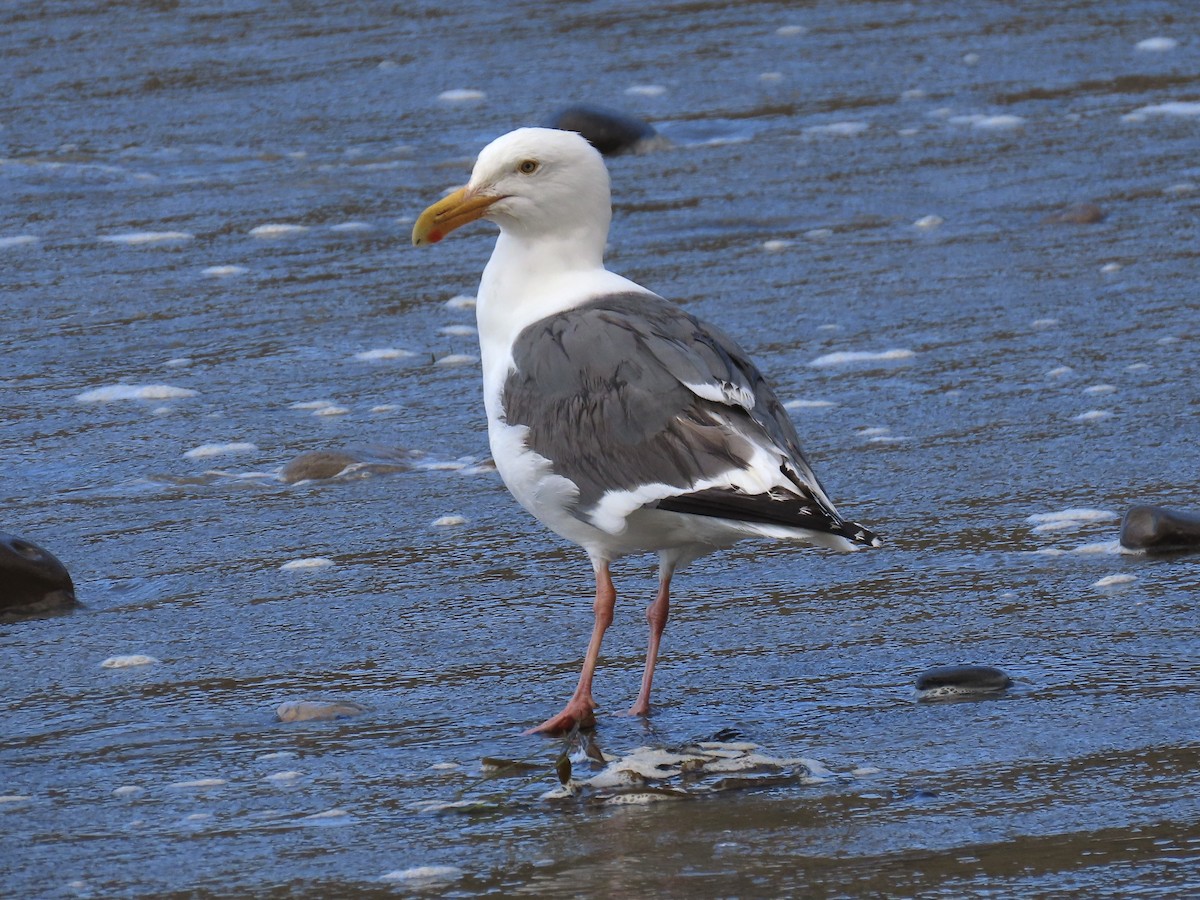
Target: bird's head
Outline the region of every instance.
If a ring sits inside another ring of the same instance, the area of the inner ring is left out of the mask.
[[[559,236],[584,228],[600,230],[603,242],[611,215],[609,177],[602,157],[584,138],[573,132],[542,128],[522,128],[499,137],[480,152],[468,183],[427,208],[415,222],[412,238],[414,246],[436,243],[456,229],[483,217],[497,223],[504,232],[520,237]]]

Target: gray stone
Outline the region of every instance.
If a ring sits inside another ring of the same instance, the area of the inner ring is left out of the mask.
[[[1144,550],[1150,552],[1166,552],[1190,550],[1200,550],[1200,515],[1156,506],[1138,505],[1130,508],[1123,519],[1120,537],[1120,544],[1129,549]]]
[[[65,566],[50,552],[31,542],[11,534],[0,532],[0,622],[63,612],[78,606],[71,577]]]

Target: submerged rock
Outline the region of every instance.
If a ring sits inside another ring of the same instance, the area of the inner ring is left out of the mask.
[[[547,127],[576,132],[582,136],[603,155],[610,156],[647,149],[658,137],[655,129],[644,121],[617,111],[595,106],[581,104],[569,106],[558,111],[547,122]]]
[[[71,577],[66,567],[50,552],[31,542],[11,534],[0,532],[0,621],[64,612],[78,606]]]
[[[301,454],[286,465],[281,474],[282,480],[288,484],[306,480],[322,480],[332,478],[343,472],[347,467],[363,462],[362,458],[348,453],[332,451],[319,451]]]
[[[1130,508],[1124,516],[1119,539],[1121,545],[1129,549],[1145,550],[1151,552],[1166,552],[1188,550],[1200,550],[1200,514],[1186,512],[1148,505],[1138,505]]]
[[[329,701],[298,700],[281,703],[276,710],[276,715],[281,722],[321,721],[356,716],[366,711],[365,707],[351,701]]]
[[[921,699],[932,699],[981,695],[1002,692],[1012,685],[1012,679],[1003,671],[994,667],[970,665],[952,665],[935,667],[927,670],[918,676],[916,683],[917,690],[922,693]]]
[[[1106,214],[1100,207],[1093,203],[1077,203],[1043,216],[1042,222],[1048,224],[1093,224],[1101,222],[1106,218]]]

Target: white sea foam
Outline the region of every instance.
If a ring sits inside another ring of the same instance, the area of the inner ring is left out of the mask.
[[[109,669],[122,668],[138,667],[156,664],[160,662],[157,658],[143,654],[132,654],[128,655],[120,655],[107,658],[100,663],[100,667]]]
[[[126,798],[139,796],[145,793],[145,789],[139,786],[133,785],[126,785],[115,788],[111,793],[113,797]]]
[[[1118,520],[1121,516],[1115,512],[1093,508],[1084,508],[1080,507],[1029,515],[1025,520],[1026,523],[1037,525],[1066,522],[1080,525],[1097,522]]]
[[[13,248],[11,247],[25,246],[38,243],[41,240],[37,236],[24,234],[6,237],[0,237],[0,249]]]
[[[455,309],[472,309],[476,307],[476,297],[468,295],[457,295],[447,300],[444,305],[448,308]]]
[[[919,229],[926,230],[930,230],[938,227],[944,223],[944,219],[937,215],[931,214],[919,218],[913,222],[913,226]]]
[[[914,100],[925,99],[927,96],[927,92],[923,89],[915,88],[905,90],[901,93],[900,98],[902,100]]]
[[[803,129],[804,134],[817,135],[828,135],[846,137],[857,136],[870,128],[869,123],[858,121],[841,121],[837,122],[810,126]]]
[[[218,787],[228,784],[226,780],[221,778],[211,777],[177,782],[167,785],[168,788],[177,789],[188,789]]]
[[[913,350],[895,348],[882,351],[841,351],[825,354],[811,361],[809,365],[815,367],[831,367],[861,362],[890,361],[908,359],[916,356]]]
[[[625,90],[624,94],[632,96],[657,97],[664,95],[667,91],[664,86],[656,84],[641,84],[631,86]]]
[[[821,400],[813,400],[797,399],[784,403],[784,408],[789,410],[800,409],[810,409],[827,408],[836,406],[837,404],[831,401]]]
[[[783,251],[792,246],[790,241],[779,239],[774,239],[763,242],[762,248],[768,252],[774,253]]]
[[[1083,393],[1090,395],[1100,395],[1114,393],[1117,389],[1115,385],[1105,383],[1092,385],[1083,389]]]
[[[1073,374],[1074,370],[1068,366],[1058,366],[1046,373],[1046,377],[1053,378],[1062,378]]]
[[[436,99],[444,102],[455,103],[475,102],[484,100],[487,96],[484,91],[475,89],[452,89],[441,92]]]
[[[1095,588],[1105,588],[1127,585],[1137,581],[1137,577],[1130,574],[1114,574],[1100,578],[1091,585]]]
[[[192,240],[195,236],[190,233],[179,231],[140,231],[103,236],[99,240],[112,243],[141,246],[180,243]]]
[[[328,558],[322,557],[310,557],[308,558],[301,558],[292,560],[283,564],[279,567],[281,571],[286,571],[307,570],[330,567],[335,565],[334,561]]]
[[[1103,265],[1099,271],[1103,274],[1112,274],[1120,271],[1123,267],[1120,263],[1114,262],[1110,262]]]
[[[1031,324],[1031,326],[1036,329],[1042,330],[1060,325],[1061,323],[1060,319],[1049,317],[1036,319]]]
[[[1123,117],[1132,121],[1136,121],[1148,116],[1200,117],[1200,101],[1172,101],[1166,103],[1150,105],[1140,107]]]
[[[438,333],[451,336],[475,336],[478,332],[475,326],[463,324],[456,324],[439,327]]]
[[[452,527],[467,524],[468,519],[460,515],[446,515],[435,520],[430,524],[435,527]]]
[[[463,870],[455,866],[443,865],[423,865],[400,870],[395,870],[380,876],[380,881],[389,882],[401,882],[415,884],[429,884],[456,880],[464,874]]]
[[[164,365],[168,367],[185,367],[191,365],[193,361],[190,357],[175,357],[165,361]]]
[[[259,448],[255,444],[247,442],[233,442],[229,443],[213,443],[203,444],[185,452],[183,457],[193,459],[204,458],[248,452],[256,452]]]
[[[1093,409],[1072,417],[1072,421],[1083,423],[1088,423],[1106,420],[1113,417],[1114,413],[1108,410]]]
[[[208,267],[202,270],[201,274],[207,277],[216,278],[227,278],[247,273],[249,269],[245,267],[236,265],[220,265]]]
[[[305,773],[295,770],[286,770],[267,775],[264,780],[277,784],[284,784],[291,783],[303,777]]]
[[[336,232],[368,232],[374,230],[374,226],[369,223],[358,221],[352,221],[341,223],[330,226],[330,230]]]
[[[355,353],[353,358],[360,361],[369,361],[390,360],[413,357],[417,354],[410,351],[396,348],[378,348]]]
[[[86,403],[107,402],[127,400],[158,400],[183,398],[197,396],[197,391],[163,384],[142,385],[119,384],[93,389],[77,395],[76,401]]]
[[[313,400],[311,401],[299,401],[294,403],[289,406],[290,409],[301,410],[317,410],[330,407],[335,405],[332,401],[326,400]]]
[[[828,228],[818,228],[805,231],[803,235],[806,239],[815,240],[824,240],[834,235],[833,230]]]
[[[781,82],[784,78],[783,73],[775,71],[760,73],[759,78],[760,82],[771,84]]]
[[[397,404],[380,404],[370,408],[368,412],[375,413],[384,413],[396,411],[400,408]]]
[[[327,405],[316,409],[312,413],[312,415],[322,417],[329,417],[346,415],[351,412],[350,408],[337,405]]]
[[[436,365],[441,366],[459,366],[473,364],[478,362],[478,357],[468,354],[450,354],[440,358],[436,361]]]
[[[1146,52],[1164,52],[1172,50],[1178,47],[1178,41],[1172,38],[1163,36],[1156,36],[1139,41],[1135,46],[1135,50]]]
[[[1148,371],[1151,367],[1149,364],[1142,362],[1131,364],[1125,367],[1125,370],[1129,372],[1139,372]]]
[[[269,223],[253,227],[248,233],[253,237],[261,239],[275,239],[294,236],[304,233],[310,230],[308,226],[284,223]]]
[[[952,124],[969,125],[974,128],[982,130],[992,130],[997,131],[1017,129],[1025,125],[1027,120],[1022,117],[1010,114],[988,115],[976,114],[951,116],[946,120]]]
[[[805,26],[791,24],[778,27],[775,31],[776,35],[788,37],[791,36],[798,36],[806,34],[808,30]]]

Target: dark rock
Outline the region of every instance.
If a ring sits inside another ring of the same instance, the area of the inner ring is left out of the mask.
[[[1151,552],[1167,552],[1187,550],[1200,550],[1200,515],[1154,506],[1141,505],[1131,507],[1124,516],[1120,536],[1120,544],[1126,548],[1144,550]]]
[[[1106,214],[1100,207],[1093,203],[1081,203],[1068,206],[1045,216],[1042,221],[1047,224],[1094,224],[1102,221],[1106,218]]]
[[[657,133],[654,128],[644,121],[617,111],[589,105],[573,105],[557,111],[547,122],[548,127],[579,133],[603,155],[610,156],[642,149],[655,140]]]
[[[35,544],[11,534],[0,532],[0,620],[5,621],[67,611],[79,605],[76,599],[72,580],[66,567],[52,554]]]
[[[1000,692],[1011,686],[1012,680],[1006,673],[997,668],[985,666],[963,665],[933,667],[918,675],[916,683],[917,690],[929,698],[987,694]]]

